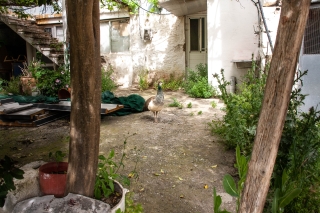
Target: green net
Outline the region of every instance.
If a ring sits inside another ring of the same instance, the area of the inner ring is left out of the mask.
[[[101,97],[102,103],[111,104],[117,104],[124,105],[124,108],[121,109],[107,115],[116,115],[120,116],[127,115],[133,113],[142,112],[144,107],[145,99],[139,95],[135,94],[132,94],[126,97],[115,97],[113,93],[109,91],[106,91],[102,93]]]
[[[49,97],[41,95],[37,96],[31,96],[13,95],[0,95],[0,100],[3,99],[12,98],[15,102],[22,103],[47,103],[49,104],[58,103],[59,101],[58,97]]]
[[[113,93],[109,91],[106,91],[102,93],[101,98],[101,102],[107,104],[115,104],[124,105],[124,108],[118,110],[112,113],[108,114],[109,115],[115,115],[120,116],[127,115],[133,113],[142,112],[143,110],[144,105],[145,101],[144,98],[139,95],[135,94],[130,95],[126,97],[115,97]],[[50,104],[59,103],[59,98],[57,97],[48,97],[40,95],[39,96],[35,96],[7,95],[0,95],[0,101],[1,99],[12,98],[15,102],[22,103],[45,103]]]

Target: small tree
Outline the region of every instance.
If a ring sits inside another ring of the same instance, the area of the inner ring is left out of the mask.
[[[70,192],[80,194],[91,197],[93,196],[95,180],[97,169],[99,149],[100,129],[101,88],[101,73],[100,50],[100,15],[99,0],[66,0],[67,14],[67,20],[70,38],[70,63],[71,85],[72,90],[71,95],[70,139],[69,146],[69,163],[67,177],[67,185],[66,194]]]

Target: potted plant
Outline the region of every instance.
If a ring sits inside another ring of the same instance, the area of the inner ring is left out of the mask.
[[[44,195],[53,195],[58,198],[63,197],[65,192],[68,164],[67,162],[62,162],[64,156],[66,155],[60,151],[56,151],[54,155],[50,152],[49,155],[50,159],[52,157],[56,158],[54,162],[50,162],[43,165],[39,168],[39,178],[40,190],[43,196]]]
[[[22,74],[20,77],[21,88],[23,93],[29,95],[33,94],[32,93],[32,88],[36,86],[36,80],[33,76],[33,70],[32,72],[33,67],[38,66],[34,64],[36,62],[32,62],[31,65],[28,66],[26,62],[23,62],[23,68],[19,66],[22,72]]]
[[[124,168],[124,160],[126,155],[124,151],[126,147],[127,139],[131,136],[136,135],[134,134],[126,137],[124,142],[122,155],[119,163],[114,162],[113,157],[114,159],[115,153],[112,149],[107,157],[103,156],[104,155],[99,155],[98,169],[96,179],[94,190],[94,195],[95,199],[103,201],[107,203],[111,206],[111,213],[119,212],[119,208],[123,213],[125,210],[125,194],[129,191],[122,187],[121,183],[127,186],[130,186],[130,179],[138,177],[136,170],[137,161],[135,161],[135,165],[134,170],[130,172],[128,176],[120,175],[119,170],[121,167]]]

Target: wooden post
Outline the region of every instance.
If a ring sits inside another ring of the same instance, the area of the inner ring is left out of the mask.
[[[283,0],[281,14],[277,34],[275,47],[271,63],[266,85],[262,108],[259,119],[255,140],[244,189],[242,195],[239,212],[242,213],[258,213],[263,212],[264,206],[270,183],[270,179],[272,174],[277,154],[280,140],[287,112],[287,110],[296,70],[297,58],[299,54],[310,5],[311,0]]]

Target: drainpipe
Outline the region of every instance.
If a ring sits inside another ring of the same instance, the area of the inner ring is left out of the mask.
[[[262,5],[260,0],[258,0],[260,12],[263,20],[264,25],[268,38],[271,49],[272,54],[273,52],[273,46],[270,35],[266,22],[264,15],[263,8],[262,10]]]

